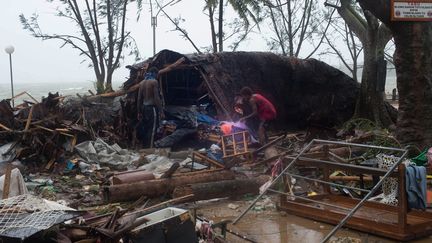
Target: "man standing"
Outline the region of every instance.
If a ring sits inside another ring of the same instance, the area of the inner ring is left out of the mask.
[[[161,98],[160,99],[158,80],[157,82],[158,69],[152,66],[147,72],[143,80],[140,84],[138,94],[137,107],[138,115],[138,119],[141,123],[144,129],[143,136],[143,143],[145,147],[153,147],[154,140],[155,136],[159,123],[159,119],[164,119],[164,116]]]
[[[274,105],[267,99],[263,96],[259,94],[253,94],[251,87],[243,87],[240,92],[241,95],[245,101],[248,101],[252,109],[252,113],[246,116],[241,118],[240,121],[244,121],[250,118],[258,117],[259,121],[258,132],[259,141],[262,145],[266,143],[266,134],[265,127],[269,121],[274,120],[277,114]]]

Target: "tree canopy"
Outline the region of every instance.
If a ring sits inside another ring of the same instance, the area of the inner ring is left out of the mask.
[[[35,13],[30,18],[20,14],[20,20],[24,29],[28,31],[35,37],[44,40],[57,40],[62,42],[61,47],[69,46],[77,50],[80,55],[84,57],[84,61],[89,61],[89,66],[93,68],[96,79],[96,85],[98,93],[112,90],[112,76],[115,70],[120,66],[120,62],[124,57],[124,51],[129,49],[129,54],[135,55],[138,59],[139,53],[131,34],[126,27],[128,6],[133,0],[101,0],[103,1],[89,0],[80,1],[74,0],[46,0],[56,7],[56,16],[65,20],[71,25],[76,27],[74,32],[72,28],[65,28],[58,33],[54,32],[44,32],[39,24],[39,15]],[[136,3],[141,4],[140,0]]]

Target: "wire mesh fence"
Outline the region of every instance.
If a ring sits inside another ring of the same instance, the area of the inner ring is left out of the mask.
[[[54,202],[43,199],[29,194],[17,196],[2,200],[0,200],[0,236],[4,237],[24,239],[38,232],[49,228],[57,224],[73,218],[81,214],[79,212],[73,209]]]

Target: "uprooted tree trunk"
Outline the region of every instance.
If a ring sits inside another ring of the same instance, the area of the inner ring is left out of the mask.
[[[160,179],[137,182],[129,184],[113,185],[109,187],[105,188],[105,199],[110,202],[129,201],[136,200],[142,196],[154,197],[166,194],[171,194],[175,187],[191,184],[235,179],[235,174],[230,171],[208,171],[206,172],[201,172],[193,174],[195,172],[184,174],[167,179]]]
[[[386,45],[390,40],[392,36],[390,31],[384,24],[380,24],[377,18],[372,15],[369,11],[364,10],[364,18],[354,8],[350,0],[341,0],[341,5],[337,6],[327,3],[326,6],[330,6],[336,8],[338,12],[352,31],[353,31],[362,43],[364,50],[364,67],[363,69],[360,93],[357,99],[355,111],[353,118],[366,118],[371,120],[380,126],[387,127],[396,121],[396,116],[395,112],[384,100],[384,93],[379,84],[378,76],[380,64],[384,62],[384,50]]]
[[[367,9],[383,22],[391,29],[395,42],[396,50],[394,55],[397,77],[397,85],[399,93],[399,108],[397,126],[397,137],[402,144],[415,144],[421,148],[431,146],[432,142],[432,83],[431,79],[432,61],[432,48],[430,44],[432,41],[432,22],[394,22],[390,20],[390,1],[384,0],[359,0],[363,9]]]

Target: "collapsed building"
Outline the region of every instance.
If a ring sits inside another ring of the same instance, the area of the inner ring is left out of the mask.
[[[278,112],[278,117],[276,123],[277,127],[288,127],[303,128],[309,125],[318,124],[325,127],[339,125],[352,117],[355,106],[355,101],[359,91],[359,84],[342,72],[320,61],[313,59],[304,60],[292,57],[288,57],[266,52],[232,52],[197,54],[184,55],[170,50],[163,50],[152,58],[137,64],[126,67],[130,69],[130,77],[124,84],[124,89],[132,91],[128,95],[129,103],[132,107],[137,95],[137,85],[144,77],[145,71],[152,66],[162,70],[168,67],[169,71],[160,74],[159,78],[163,99],[166,106],[195,106],[206,105],[215,108],[218,119],[232,119],[234,112],[233,107],[235,97],[243,86],[248,86],[267,97],[273,102]],[[175,65],[183,57],[181,64]],[[128,111],[136,114],[133,108]]]

